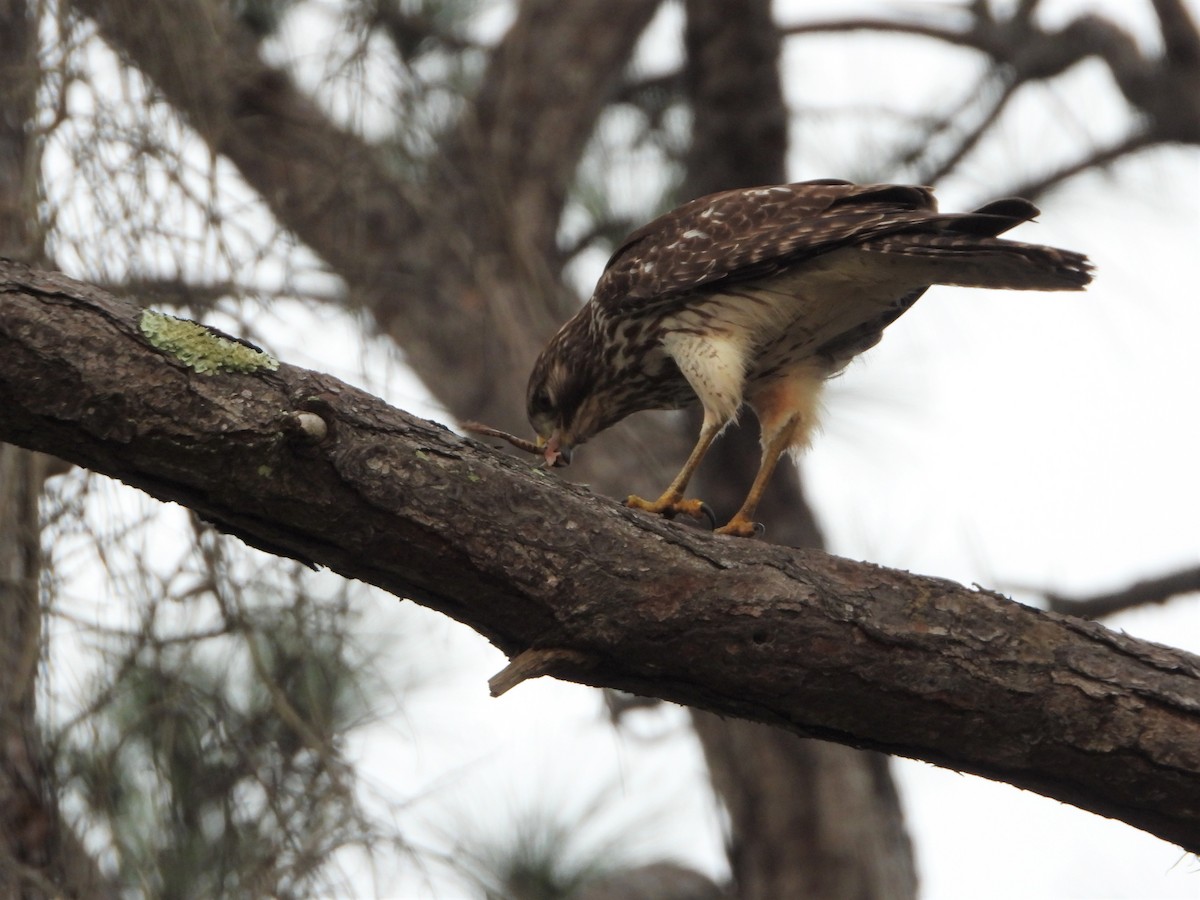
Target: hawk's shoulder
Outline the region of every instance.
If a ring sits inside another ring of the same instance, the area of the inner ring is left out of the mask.
[[[823,180],[732,190],[698,198],[656,219],[629,235],[612,255],[592,299],[607,311],[618,312],[656,300],[665,301],[724,282],[761,278],[823,252],[890,231],[903,229],[936,213],[936,202],[930,188],[904,185],[863,185],[837,180]]]

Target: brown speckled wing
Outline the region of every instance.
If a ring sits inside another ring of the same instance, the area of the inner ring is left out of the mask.
[[[936,202],[927,188],[892,185],[858,185],[832,180],[729,191],[699,198],[659,218],[630,235],[612,256],[593,297],[608,313],[618,313],[650,301],[663,300],[720,284],[762,278],[838,247],[905,230],[936,217]]]

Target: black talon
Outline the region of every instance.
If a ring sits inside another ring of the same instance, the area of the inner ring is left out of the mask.
[[[717,527],[716,515],[708,504],[701,502],[700,510],[702,515],[708,520],[710,530],[715,530]]]
[[[765,525],[763,523],[755,522],[753,528],[754,533],[753,535],[755,539],[761,538],[765,535],[766,529]]]

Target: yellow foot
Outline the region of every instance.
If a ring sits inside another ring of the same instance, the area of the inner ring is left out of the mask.
[[[756,523],[740,516],[735,515],[727,524],[714,531],[718,534],[741,537],[760,537],[765,531],[765,527],[760,523]]]
[[[667,518],[671,518],[680,513],[699,519],[708,518],[710,522],[715,521],[711,511],[702,501],[695,499],[685,499],[679,496],[674,496],[667,494],[654,501],[648,501],[635,495],[630,495],[625,502],[626,507],[660,514]]]

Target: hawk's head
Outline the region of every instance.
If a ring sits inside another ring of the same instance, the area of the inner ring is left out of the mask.
[[[602,347],[598,347],[593,325],[584,316],[578,316],[566,324],[541,353],[531,373],[527,391],[527,412],[547,464],[551,466],[568,466],[574,448],[641,407],[630,406],[631,392],[621,383],[620,370],[611,354],[605,354]]]
[[[527,414],[537,436],[538,446],[542,448],[548,466],[564,466],[570,464],[573,447],[585,441],[599,430],[590,420],[585,410],[596,405],[588,402],[590,387],[580,368],[570,366],[569,342],[565,344],[556,338],[541,354],[531,374],[527,391]]]

